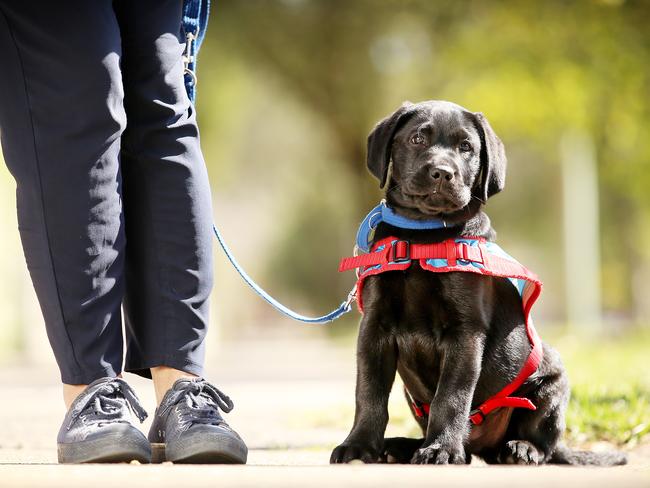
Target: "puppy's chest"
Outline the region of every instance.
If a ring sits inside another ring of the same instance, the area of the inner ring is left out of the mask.
[[[466,321],[467,317],[480,315],[482,289],[485,283],[485,277],[464,273],[435,273],[424,270],[415,262],[409,269],[402,271],[395,271],[369,277],[364,288],[364,303],[372,303],[372,308],[380,317],[380,322],[390,328],[390,333],[399,336],[416,336],[422,333],[432,336],[438,336],[453,329],[457,325]]]
[[[435,273],[424,270],[414,263],[408,270],[391,272],[369,277],[364,292],[364,302],[372,301],[374,327],[380,327],[383,334],[393,339],[398,355],[398,370],[405,383],[415,391],[427,395],[437,382],[441,359],[444,354],[445,345],[458,341],[457,335],[462,329],[475,326],[475,322],[467,319],[481,314],[481,290],[485,285],[485,277],[462,273]],[[427,380],[422,382],[423,371]]]

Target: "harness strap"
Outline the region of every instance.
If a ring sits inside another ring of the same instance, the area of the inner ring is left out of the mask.
[[[485,259],[484,247],[481,242],[478,247],[468,245],[464,243],[454,243],[452,239],[440,243],[420,244],[412,244],[407,241],[399,240],[392,242],[394,238],[382,239],[378,244],[387,244],[384,250],[379,252],[373,252],[356,256],[343,258],[340,263],[338,270],[341,272],[357,268],[406,262],[411,260],[430,259],[447,259],[450,266],[455,266],[457,260],[471,261],[483,264]]]
[[[530,339],[531,331],[532,333],[532,349],[527,359],[519,373],[515,379],[501,390],[470,412],[469,418],[473,425],[480,425],[488,414],[494,410],[501,407],[522,408],[530,410],[536,410],[536,407],[530,399],[521,397],[513,397],[509,395],[518,389],[537,369],[542,359],[543,354],[541,341],[531,323],[529,327],[529,321],[526,327]],[[423,418],[429,415],[430,411],[430,405],[416,400],[407,392],[413,406],[413,410],[416,416]]]
[[[480,425],[483,421],[485,416],[495,409],[503,407],[523,408],[536,411],[536,407],[531,400],[526,398],[509,396],[513,393],[536,371],[543,358],[543,354],[542,343],[528,315],[526,315],[526,331],[532,347],[528,357],[522,368],[513,381],[508,384],[500,391],[485,401],[470,413],[470,420],[475,425]]]
[[[531,410],[536,410],[536,406],[528,398],[514,397],[509,397],[500,399],[492,398],[488,400],[475,409],[470,412],[469,419],[474,425],[479,425],[483,422],[485,417],[492,411],[500,407],[523,408]],[[424,418],[428,416],[430,412],[430,405],[412,399],[411,402],[413,410],[416,416],[420,418]]]
[[[357,299],[361,311],[363,306],[362,297],[362,288],[364,280],[369,276],[395,270],[408,268],[413,260],[419,261],[423,268],[436,272],[471,272],[491,276],[522,279],[534,285],[525,289],[522,294],[522,299],[527,335],[532,349],[522,368],[514,379],[501,390],[470,412],[469,420],[475,425],[480,425],[486,416],[495,409],[503,407],[522,408],[536,411],[536,407],[530,399],[510,396],[536,371],[543,357],[542,343],[533,325],[530,315],[531,308],[541,291],[541,282],[536,275],[517,262],[488,251],[485,238],[467,238],[468,241],[478,241],[476,246],[450,239],[439,243],[423,244],[414,244],[390,236],[375,243],[371,253],[341,259],[339,271],[362,268],[357,284]],[[406,390],[416,416],[423,417],[429,415],[430,405],[418,401]],[[425,262],[430,259],[446,259],[446,266],[437,268],[429,267]],[[459,266],[459,261],[478,263],[483,266]]]

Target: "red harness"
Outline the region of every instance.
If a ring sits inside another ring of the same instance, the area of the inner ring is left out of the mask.
[[[512,382],[470,412],[469,420],[478,426],[490,412],[501,407],[521,408],[536,410],[536,406],[527,398],[510,396],[537,370],[543,356],[542,343],[534,327],[530,313],[531,308],[541,292],[542,284],[537,276],[507,254],[496,244],[477,237],[450,239],[439,243],[427,244],[415,244],[393,237],[387,237],[373,244],[370,253],[342,259],[338,271],[360,268],[357,284],[357,297],[359,309],[363,314],[362,291],[363,283],[367,277],[390,271],[408,269],[415,260],[423,269],[433,272],[468,272],[509,279],[517,289],[521,297],[525,320],[527,336],[531,345],[531,351],[521,370]],[[416,400],[407,392],[412,402],[413,410],[419,418],[429,415],[430,405]]]

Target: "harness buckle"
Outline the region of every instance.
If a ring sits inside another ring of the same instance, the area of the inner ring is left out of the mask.
[[[474,260],[470,258],[469,247],[467,244],[463,243],[459,243],[456,250],[458,259],[469,262]]]
[[[483,421],[485,419],[485,415],[478,407],[477,409],[471,410],[469,416],[471,422],[475,425],[480,425]]]
[[[358,244],[355,244],[353,250],[353,256],[356,257],[359,255],[359,249],[360,251]],[[355,272],[357,280],[360,278],[361,271],[361,267],[357,267],[356,269],[355,267]]]
[[[388,255],[388,263],[399,264],[405,263],[411,261],[410,241],[405,240],[397,240],[392,242]]]
[[[474,262],[480,264],[484,264],[483,253],[479,246],[473,248],[469,245],[465,243],[458,243],[456,246],[456,255],[457,259],[468,262]],[[472,256],[472,251],[478,249],[478,256]]]

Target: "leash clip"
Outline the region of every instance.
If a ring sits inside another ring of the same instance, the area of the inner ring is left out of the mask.
[[[199,27],[197,25],[196,33],[191,32],[187,32],[186,35],[185,49],[182,56],[184,68],[184,74],[188,74],[192,80],[192,84],[195,86],[198,80],[196,75],[194,71],[190,69],[190,65],[193,65],[195,61],[195,57],[193,53],[194,44],[198,36],[199,31]]]
[[[355,282],[355,284],[352,288],[348,294],[346,299],[344,302],[344,306],[345,310],[349,310],[349,307],[350,309],[352,303],[356,300],[357,296],[357,285]]]

